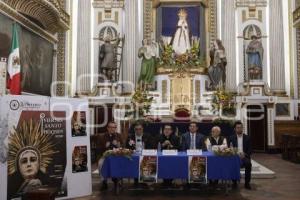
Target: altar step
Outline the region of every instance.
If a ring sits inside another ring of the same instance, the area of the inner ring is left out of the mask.
[[[252,160],[252,179],[268,179],[275,178],[276,176],[275,172],[260,164],[254,160]],[[99,177],[99,173],[98,169],[97,169],[93,171],[92,176],[95,177]],[[241,169],[241,176],[244,177],[245,173],[244,169]]]
[[[275,172],[260,164],[254,160],[251,160],[252,166],[252,178],[255,179],[264,179],[275,178],[276,176]],[[244,177],[245,175],[245,170],[243,169],[241,169],[241,176]]]

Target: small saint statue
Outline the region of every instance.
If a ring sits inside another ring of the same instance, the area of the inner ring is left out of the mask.
[[[138,82],[140,85],[141,83],[143,88],[146,87],[148,86],[146,85],[150,85],[153,83],[155,72],[155,67],[156,59],[159,55],[158,54],[158,44],[154,41],[152,41],[152,42],[146,39],[144,39],[142,43],[144,45],[139,49],[138,53],[138,57],[141,58],[142,58],[141,69],[139,78]]]
[[[185,53],[191,49],[191,40],[189,26],[187,20],[188,13],[187,12],[185,9],[180,9],[178,13],[178,17],[179,19],[177,24],[177,28],[175,33],[172,39],[172,45],[174,52],[178,55],[184,54]]]
[[[227,62],[225,49],[223,45],[221,40],[218,39],[214,41],[210,50],[210,66],[208,70],[208,74],[211,81],[211,89],[217,89],[215,88],[225,87],[226,77],[226,68]]]
[[[262,79],[262,65],[264,49],[262,44],[259,40],[259,38],[255,35],[251,36],[251,41],[249,44],[246,50],[246,52],[248,56],[248,73],[250,80],[255,80]]]
[[[104,45],[103,43],[100,47],[99,56],[99,73],[100,73],[106,77],[109,81],[115,81],[114,78],[114,74],[117,69],[116,56],[116,48],[119,44],[120,40],[120,37],[113,39],[112,38],[110,35],[107,35],[104,39]],[[111,43],[114,41],[115,41],[115,43]],[[99,79],[99,81],[103,81],[101,80]]]

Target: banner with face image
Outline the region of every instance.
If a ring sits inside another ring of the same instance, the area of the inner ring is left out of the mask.
[[[156,183],[157,181],[157,156],[140,156],[139,165],[139,180],[140,182],[149,183]]]
[[[189,177],[189,183],[207,183],[207,159],[206,157],[198,156],[189,156]]]
[[[67,196],[67,181],[65,176],[66,166],[66,127],[65,112],[61,111],[55,111],[51,112],[47,111],[22,111],[19,118],[15,123],[16,125],[9,130],[8,147],[9,150],[7,162],[8,176],[8,184],[7,199],[12,199],[21,197],[23,193],[40,188],[55,188],[57,192],[55,197],[62,197]]]

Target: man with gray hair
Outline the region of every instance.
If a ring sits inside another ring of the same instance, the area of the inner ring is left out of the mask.
[[[208,147],[211,147],[215,145],[223,146],[227,146],[227,141],[225,137],[221,136],[221,128],[218,126],[214,126],[211,130],[211,136],[208,137],[205,142],[207,149],[211,149]]]

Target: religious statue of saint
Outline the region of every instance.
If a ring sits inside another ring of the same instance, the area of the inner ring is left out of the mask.
[[[254,34],[251,38],[252,41],[249,44],[246,50],[246,52],[248,56],[248,70],[249,78],[252,80],[257,79],[261,79],[262,77],[262,65],[264,49],[262,44],[259,40],[259,38],[255,35]]]
[[[144,85],[150,85],[153,83],[155,72],[155,67],[156,59],[159,55],[158,54],[158,45],[157,43],[153,41],[151,45],[147,39],[144,39],[142,43],[144,45],[139,49],[138,53],[138,57],[141,58],[142,58],[141,69],[139,78],[138,83]]]
[[[226,56],[225,49],[221,41],[221,40],[218,39],[214,41],[212,46],[210,50],[210,66],[208,70],[208,74],[210,78],[211,82],[211,88],[214,89],[215,89],[221,86],[223,87],[225,86],[226,78],[226,69],[227,61]]]
[[[114,39],[109,35],[104,38],[104,45],[103,43],[100,47],[99,56],[99,72],[103,75],[110,81],[114,81],[114,76],[113,78],[114,73],[117,69],[116,56],[116,48],[118,45],[120,41],[120,38]],[[111,42],[115,41],[116,40],[115,44]],[[102,76],[99,80],[103,79]]]
[[[187,20],[187,11],[184,9],[180,9],[180,10],[178,13],[179,21],[178,19],[177,27],[176,31],[172,39],[172,45],[173,49],[176,54],[180,55],[185,53],[191,49],[191,41],[189,26]]]

